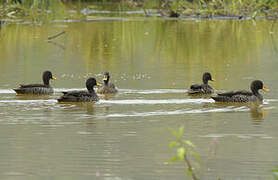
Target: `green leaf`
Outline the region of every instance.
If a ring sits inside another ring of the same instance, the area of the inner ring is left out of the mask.
[[[177,156],[180,160],[184,160],[184,157],[185,151],[184,147],[181,147],[177,149]]]
[[[169,128],[169,130],[175,138],[179,139],[178,133],[173,129],[171,128]]]
[[[278,169],[272,169],[274,170],[270,170],[270,172],[277,173],[278,173]]]
[[[7,16],[10,17],[14,17],[13,14],[17,13],[14,11],[11,12],[7,13]]]
[[[182,125],[179,129],[179,133],[178,134],[181,139],[182,136],[184,131],[184,127]]]
[[[173,156],[172,158],[167,161],[170,162],[174,162],[178,160],[179,159],[178,156]]]
[[[251,16],[251,18],[255,18],[257,14],[257,11],[255,11]]]
[[[200,164],[202,163],[202,159],[200,157],[198,153],[194,152],[192,152],[192,155],[197,159]]]
[[[171,141],[168,146],[170,147],[168,148],[172,148],[175,147],[180,146],[180,143],[176,141]]]
[[[188,140],[184,140],[183,142],[189,146],[195,148],[195,146],[192,142]]]

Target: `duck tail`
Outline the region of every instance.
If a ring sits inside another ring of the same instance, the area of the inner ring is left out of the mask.
[[[211,96],[211,98],[217,102],[226,102],[227,101],[227,97],[219,96]]]
[[[22,89],[18,88],[19,89],[12,89],[18,94],[23,94],[24,93]]]

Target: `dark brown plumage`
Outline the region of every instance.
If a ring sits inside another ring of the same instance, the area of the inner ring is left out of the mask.
[[[208,94],[212,94],[214,91],[212,87],[208,85],[208,81],[214,81],[214,80],[209,72],[205,72],[203,75],[203,84],[195,84],[190,86],[190,90],[188,92],[189,95]]]
[[[114,84],[110,83],[109,84],[110,77],[109,72],[105,72],[104,75],[104,80],[103,78],[104,85],[103,87],[98,89],[97,92],[97,93],[102,94],[112,94],[117,93],[117,90]]]
[[[99,99],[97,95],[94,90],[94,85],[103,86],[98,83],[97,83],[95,78],[89,78],[86,82],[86,86],[88,91],[77,91],[63,92],[64,95],[59,98],[58,101],[59,102],[83,102],[98,101]]]
[[[54,92],[52,87],[50,86],[49,81],[51,79],[56,80],[56,79],[52,74],[50,71],[45,71],[43,74],[42,78],[43,80],[43,84],[34,84],[20,85],[20,87],[15,89],[12,89],[18,94],[35,94],[39,95],[48,94],[52,94]]]
[[[258,91],[261,89],[267,92],[270,91],[269,89],[265,88],[262,81],[258,80],[254,80],[251,84],[251,87],[250,85],[251,92],[249,91],[244,90],[236,91],[232,91],[224,93],[220,93],[216,96],[212,96],[211,98],[215,100],[217,102],[242,102],[240,103],[248,102],[255,102],[262,101],[263,99],[263,97]]]

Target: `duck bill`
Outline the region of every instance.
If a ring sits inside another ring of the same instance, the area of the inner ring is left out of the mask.
[[[216,81],[216,80],[212,78],[211,81]]]
[[[107,81],[108,79],[108,77],[106,75],[103,79],[103,81]]]
[[[103,85],[97,82],[96,85],[101,87],[105,87]]]
[[[53,75],[52,80],[56,80],[56,76],[55,78]]]
[[[269,92],[271,90],[269,89],[268,89],[263,86],[262,90],[266,91],[264,92]]]

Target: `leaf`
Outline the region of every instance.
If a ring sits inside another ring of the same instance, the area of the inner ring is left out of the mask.
[[[257,11],[255,11],[251,16],[251,18],[255,18],[257,14]]]
[[[278,173],[278,169],[274,169],[270,170],[270,172],[277,173]]]
[[[182,137],[180,136],[179,135],[174,129],[170,128],[169,129],[169,130],[176,139],[180,139]]]
[[[184,130],[184,126],[181,126],[179,129],[179,130],[178,134],[180,138],[182,137]]]
[[[184,157],[185,151],[184,147],[181,147],[177,149],[177,156],[180,160],[184,160]]]
[[[183,142],[189,146],[195,148],[195,146],[192,142],[188,140],[184,140]]]
[[[178,156],[173,156],[172,158],[167,161],[170,162],[174,162],[178,160],[179,160]]]
[[[192,155],[197,159],[200,164],[202,164],[202,160],[199,155],[198,153],[194,152],[192,152]]]
[[[6,14],[8,15],[6,16],[10,17],[14,17],[13,14],[17,13],[14,11],[12,11]]]
[[[172,148],[175,147],[180,146],[180,143],[176,141],[171,141],[168,146],[170,147],[168,148]]]

